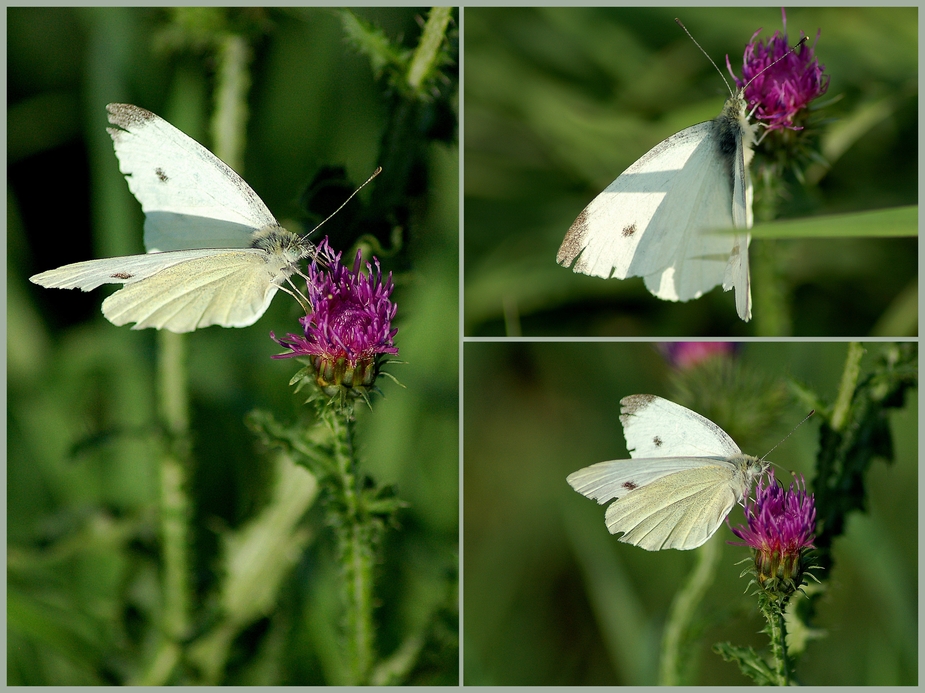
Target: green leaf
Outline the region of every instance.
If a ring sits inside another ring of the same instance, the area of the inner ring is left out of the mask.
[[[917,237],[918,222],[917,205],[887,209],[816,217],[757,224],[751,231],[753,238],[770,239],[813,238],[876,237]]]
[[[747,648],[732,645],[728,642],[718,643],[713,646],[713,651],[720,655],[724,660],[737,663],[742,673],[750,678],[758,685],[776,685],[777,681],[774,673],[768,665],[751,646]]]

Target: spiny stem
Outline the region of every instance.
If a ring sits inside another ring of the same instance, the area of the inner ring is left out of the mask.
[[[849,346],[837,397],[832,413],[830,425],[834,431],[841,432],[844,428],[850,409],[860,372],[860,362],[866,350],[858,343],[852,342]]]
[[[419,91],[425,78],[436,68],[436,60],[445,36],[446,29],[452,16],[452,7],[432,7],[431,9],[419,43],[415,51],[407,72],[407,80],[409,85],[415,92]]]
[[[323,413],[334,434],[334,455],[338,485],[340,489],[342,515],[339,519],[338,539],[342,564],[348,663],[352,686],[366,684],[374,663],[373,590],[374,546],[373,530],[361,506],[358,484],[357,462],[353,446],[353,422],[351,417],[330,407]]]
[[[790,686],[790,669],[786,645],[786,631],[784,619],[784,610],[781,604],[775,599],[768,598],[762,609],[768,622],[768,631],[770,639],[774,670],[777,678],[777,686]]]

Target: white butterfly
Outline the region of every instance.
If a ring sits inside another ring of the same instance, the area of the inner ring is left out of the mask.
[[[109,122],[118,127],[109,129],[122,172],[145,213],[144,239],[148,254],[93,260],[71,264],[29,277],[32,282],[48,288],[79,288],[87,292],[105,283],[121,283],[125,286],[104,300],[102,314],[115,325],[134,323],[133,329],[152,327],[185,333],[205,326],[244,327],[252,324],[263,315],[280,285],[297,270],[299,261],[313,254],[313,244],[282,228],[258,196],[238,174],[201,145],[153,113],[129,104],[108,104]]]
[[[755,480],[769,469],[769,462],[743,453],[732,439],[713,422],[684,407],[653,395],[633,395],[621,399],[621,419],[628,448],[633,459],[602,462],[573,473],[566,478],[574,490],[603,504],[616,499],[607,509],[605,519],[610,533],[622,532],[621,541],[652,551],[670,548],[685,550],[699,547],[714,534],[736,502],[741,503],[750,491]]]
[[[686,301],[698,297],[720,283],[726,291],[735,288],[737,314],[746,322],[752,317],[748,261],[749,232],[752,225],[752,189],[748,170],[756,126],[749,123],[742,89],[727,100],[718,118],[689,127],[658,144],[619,176],[586,207],[571,226],[557,254],[557,262],[578,272],[605,278],[644,277],[646,289],[663,300]],[[735,228],[741,233],[728,233]]]

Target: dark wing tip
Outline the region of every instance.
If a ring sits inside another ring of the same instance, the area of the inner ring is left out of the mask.
[[[656,395],[646,394],[638,394],[625,397],[620,401],[621,407],[621,413],[620,417],[621,423],[625,425],[626,420],[651,404],[656,399]]]
[[[584,209],[579,215],[570,227],[563,241],[557,254],[557,261],[560,265],[569,266],[584,248],[584,240],[588,230],[587,209]]]
[[[129,129],[134,125],[140,125],[150,121],[157,117],[151,112],[134,105],[118,103],[112,103],[107,105],[108,119],[111,124],[116,125],[124,129]],[[112,135],[112,129],[108,130]]]

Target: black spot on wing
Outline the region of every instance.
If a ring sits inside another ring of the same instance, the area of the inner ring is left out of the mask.
[[[155,173],[157,177],[161,182],[165,183],[169,181],[169,178],[162,168],[159,167],[155,169]]]
[[[625,226],[622,231],[622,237],[630,237],[634,235],[637,231],[637,227],[635,221],[629,225]]]
[[[132,278],[133,276],[132,274],[123,272],[118,272],[111,275],[111,278],[125,280]]]
[[[663,445],[663,441],[662,440],[659,436],[655,436],[653,439],[653,443],[657,448],[662,446]]]
[[[634,490],[638,488],[638,485],[631,481],[627,481],[622,484],[623,488],[625,488],[630,491]]]

